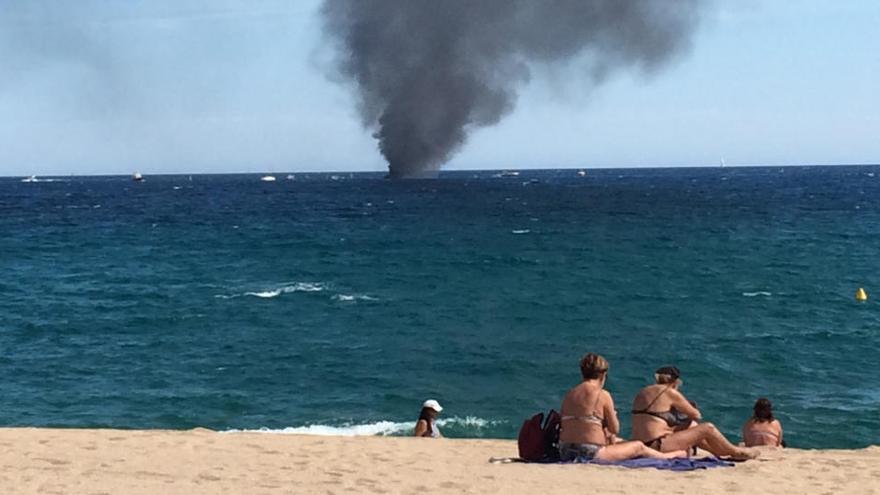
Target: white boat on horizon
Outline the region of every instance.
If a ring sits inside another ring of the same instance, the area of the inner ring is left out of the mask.
[[[260,180],[264,182],[275,182],[276,180],[276,178],[274,176],[270,175],[265,175],[267,176],[262,176]]]
[[[137,171],[132,175],[132,180],[136,182],[140,182],[144,181],[144,179],[141,173]]]
[[[586,170],[585,170],[582,169],[577,172],[577,175],[581,177],[585,177],[587,174]]]
[[[30,176],[25,178],[20,181],[23,182],[30,183],[34,182],[37,182],[41,181],[34,175],[32,175]]]

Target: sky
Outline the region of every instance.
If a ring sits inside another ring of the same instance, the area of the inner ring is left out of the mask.
[[[334,77],[329,67],[332,54],[321,31],[320,0],[202,0],[0,0],[0,176],[50,175],[196,173],[330,171],[383,171],[386,167],[369,129],[364,129],[356,111],[354,94]],[[773,165],[880,164],[880,4],[878,0],[716,0],[706,11],[689,51],[655,74],[619,72],[597,88],[587,84],[577,65],[536,72],[520,93],[514,112],[497,125],[476,130],[444,169],[582,168],[684,166]]]

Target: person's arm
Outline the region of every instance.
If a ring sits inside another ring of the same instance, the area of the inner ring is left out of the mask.
[[[672,399],[672,407],[685,414],[693,420],[698,421],[702,419],[700,411],[692,405],[681,392],[673,389],[669,391],[670,398]]]
[[[776,426],[778,434],[778,444],[777,446],[785,447],[784,441],[783,438],[783,430],[781,424],[782,423],[777,420],[773,420]]]
[[[418,437],[422,437],[426,434],[428,430],[428,425],[426,420],[420,419],[417,423],[415,429],[414,436]]]
[[[606,399],[604,402],[605,405],[603,415],[606,421],[606,428],[611,434],[615,435],[619,434],[620,425],[614,405],[613,399],[608,391],[603,391]]]

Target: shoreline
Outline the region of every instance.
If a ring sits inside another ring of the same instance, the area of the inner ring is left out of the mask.
[[[679,472],[587,465],[497,464],[488,462],[491,457],[514,457],[518,454],[515,440],[462,439],[424,439],[408,437],[358,436],[352,437],[240,432],[217,432],[201,428],[190,430],[151,430],[0,428],[0,481],[9,493],[109,494],[200,493],[442,493],[581,493],[585,490],[598,493],[641,493],[663,491],[690,493],[880,493],[880,445],[856,450],[816,450],[782,449],[764,450],[759,460],[703,471]]]

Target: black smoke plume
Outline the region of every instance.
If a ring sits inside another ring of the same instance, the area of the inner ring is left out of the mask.
[[[533,69],[564,63],[583,64],[588,84],[597,84],[614,69],[633,67],[649,74],[687,47],[703,6],[704,0],[325,0],[321,9],[326,33],[334,44],[338,71],[355,86],[364,125],[373,131],[393,177],[422,176],[437,171],[466,140],[470,128],[493,125],[514,108],[518,87],[528,80]]]

